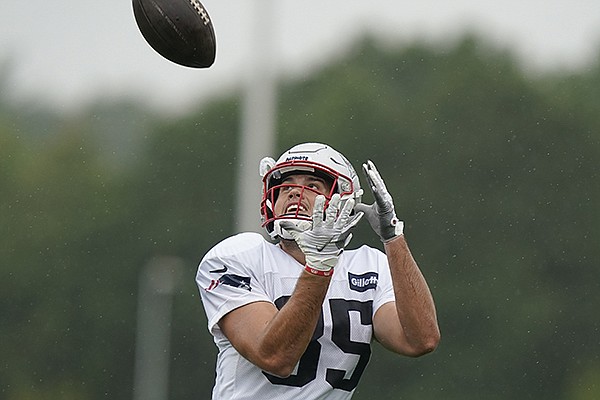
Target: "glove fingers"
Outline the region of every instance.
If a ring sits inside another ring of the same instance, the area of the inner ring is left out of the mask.
[[[378,207],[378,213],[383,213],[387,211],[389,207],[388,200],[384,193],[378,190],[376,190],[372,192],[376,203]]]
[[[336,242],[336,245],[339,250],[339,254],[341,254],[346,247],[347,247],[351,240],[353,236],[350,232],[347,236],[343,237],[341,237],[339,241]]]
[[[350,228],[354,226],[358,221],[354,222],[353,220],[357,217],[351,215],[354,208],[355,203],[355,199],[349,199],[345,201],[334,226],[337,229],[344,231],[349,224],[352,223]],[[362,217],[362,212],[359,218]]]
[[[369,214],[373,212],[374,204],[369,204],[369,205],[362,203],[357,203],[354,207],[354,211],[357,212],[361,212],[367,214]]]
[[[336,228],[340,228],[344,226],[347,222],[352,211],[355,203],[354,199],[348,199],[340,203],[340,210],[337,217],[336,221],[334,225]]]
[[[367,164],[363,164],[363,167],[368,175],[368,179],[377,207],[377,212],[381,214],[391,211],[393,208],[393,201],[381,176],[372,161],[367,160]]]
[[[312,218],[313,222],[313,229],[323,226],[323,215],[325,203],[325,198],[322,194],[315,197],[313,208]]]
[[[360,212],[358,213],[357,213],[349,220],[344,229],[346,231],[351,229],[355,227],[362,218],[364,215],[364,213]]]
[[[336,193],[332,197],[325,212],[325,225],[329,227],[333,227],[335,225],[338,218],[338,212],[340,208],[340,195]]]
[[[367,163],[368,168],[367,169],[367,173],[369,177],[369,181],[373,184],[371,185],[374,192],[378,191],[380,192],[387,191],[386,187],[381,176],[372,161],[368,160]]]
[[[382,196],[383,191],[386,191],[382,180],[374,164],[368,159],[367,162],[361,166],[363,166],[363,170],[367,179],[368,184],[375,199],[377,204],[380,206],[384,203],[384,199]]]
[[[369,188],[373,191],[374,189],[374,184],[370,175],[370,171],[369,173],[370,168],[369,163],[370,162],[368,159],[367,163],[363,163],[362,166],[365,177],[366,177]]]
[[[344,248],[347,247],[351,240],[353,236],[353,235],[351,232],[347,237],[344,243]]]
[[[371,179],[379,189],[382,189],[387,190],[385,186],[384,182],[380,174],[374,164],[371,160],[368,160],[367,163],[369,171],[369,175],[371,176]]]

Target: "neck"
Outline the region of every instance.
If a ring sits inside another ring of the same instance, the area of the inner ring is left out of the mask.
[[[298,262],[303,265],[306,263],[304,253],[300,249],[297,244],[294,240],[288,240],[282,239],[279,244],[283,251],[284,251],[288,254]]]

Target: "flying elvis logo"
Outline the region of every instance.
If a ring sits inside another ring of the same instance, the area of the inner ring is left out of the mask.
[[[249,291],[253,290],[250,285],[251,281],[250,277],[241,276],[233,274],[224,274],[218,279],[213,279],[210,284],[208,288],[205,289],[208,291],[213,290],[221,284],[243,289]]]
[[[350,289],[356,291],[360,292],[364,292],[371,289],[376,289],[378,281],[378,273],[374,272],[368,272],[364,274],[358,275],[350,273],[348,273]]]

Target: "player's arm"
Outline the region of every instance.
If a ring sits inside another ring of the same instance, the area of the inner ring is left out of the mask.
[[[329,205],[325,210],[325,198],[321,195],[317,196],[313,205],[312,228],[308,230],[302,230],[295,224],[282,221],[282,225],[294,238],[298,250],[297,259],[304,261],[306,265],[288,302],[278,311],[273,304],[265,302],[252,303],[231,312],[222,318],[219,324],[223,332],[240,354],[263,370],[282,377],[290,375],[309,344],[319,319],[322,306],[334,268],[341,253],[351,237],[350,230],[359,222],[361,215],[351,215],[355,200],[350,199],[342,204],[339,194],[335,194],[330,201]]]
[[[292,295],[286,304],[279,310],[270,302],[254,302],[236,309],[225,315],[219,322],[219,327],[238,352],[248,360],[263,370],[277,376],[286,377],[291,374],[310,342],[321,312],[322,303],[329,285],[330,278],[302,272]]]
[[[374,317],[374,331],[376,339],[386,348],[400,354],[416,357],[433,351],[439,342],[440,335],[434,302],[430,290],[410,251],[404,235],[400,235],[384,244],[390,269],[395,297],[395,302],[389,302],[380,307]]]
[[[355,209],[364,213],[372,228],[377,233],[384,244],[390,270],[395,297],[395,302],[386,303],[378,309],[373,320],[375,337],[387,348],[395,352],[410,356],[418,356],[433,351],[437,346],[440,339],[440,335],[434,302],[426,281],[411,254],[403,233],[403,222],[396,217],[393,201],[379,173],[371,161],[367,161],[363,166],[364,171],[375,200],[372,205],[357,204]]]

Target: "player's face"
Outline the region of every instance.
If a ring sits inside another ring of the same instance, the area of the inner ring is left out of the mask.
[[[312,216],[312,210],[316,196],[320,194],[327,196],[329,195],[332,187],[332,183],[323,178],[307,174],[297,174],[289,176],[282,181],[282,186],[279,190],[278,196],[274,206],[275,216],[291,215],[289,216],[301,215],[309,217]]]

